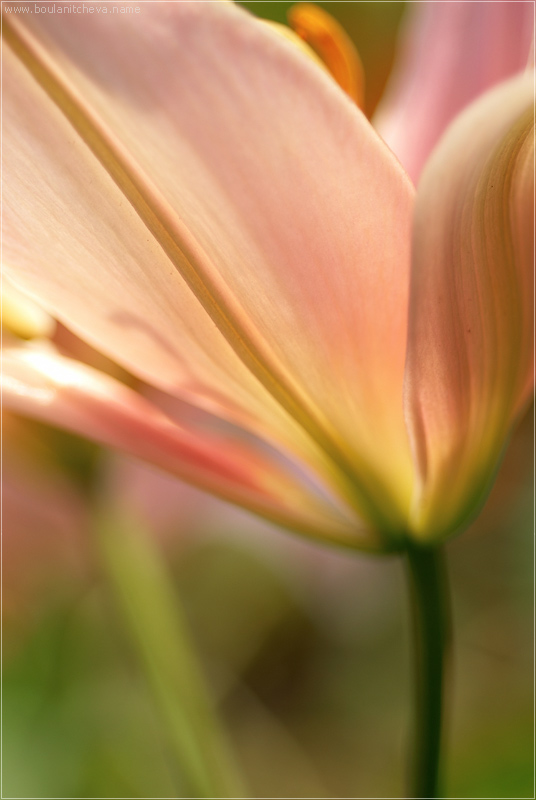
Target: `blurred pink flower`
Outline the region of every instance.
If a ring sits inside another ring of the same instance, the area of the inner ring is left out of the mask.
[[[426,0],[408,4],[407,17],[391,80],[374,118],[374,126],[393,150],[414,182],[418,180],[421,171],[434,147],[449,124],[462,109],[491,87],[521,71],[526,67],[534,31],[534,3],[521,0],[501,0],[489,2],[477,0]]]
[[[230,3],[153,3],[124,15],[6,14],[4,20],[4,252],[8,277],[81,337],[158,390],[161,398],[149,401],[116,380],[45,349],[13,347],[4,354],[4,402],[11,407],[119,447],[289,528],[363,549],[396,549],[406,537],[439,541],[468,521],[488,488],[509,432],[530,396],[533,383],[532,290],[533,254],[533,78],[520,75],[483,96],[456,120],[430,158],[416,193],[403,169],[362,114],[317,64],[272,30]],[[182,413],[165,414],[165,394],[183,399]]]

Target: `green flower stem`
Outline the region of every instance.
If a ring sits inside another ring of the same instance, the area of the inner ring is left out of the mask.
[[[437,798],[438,787],[443,727],[444,688],[447,657],[450,649],[450,612],[446,568],[442,551],[438,549],[410,547],[407,552],[407,562],[412,602],[415,656],[415,701],[416,713],[414,727],[414,747],[409,798]]]
[[[119,608],[157,704],[170,747],[177,760],[183,788],[188,795],[205,798],[244,797],[245,793],[237,774],[222,731],[217,720],[193,650],[170,577],[156,547],[148,536],[119,516],[100,517],[97,526],[97,540],[103,566],[117,598]]]

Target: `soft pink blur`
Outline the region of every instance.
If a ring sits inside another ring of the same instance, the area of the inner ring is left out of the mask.
[[[373,120],[376,128],[398,157],[414,181],[418,181],[421,171],[433,148],[454,117],[474,99],[491,87],[526,68],[534,32],[534,3],[521,0],[505,0],[485,2],[481,0],[428,0],[424,2],[408,3],[407,17],[391,79]]]

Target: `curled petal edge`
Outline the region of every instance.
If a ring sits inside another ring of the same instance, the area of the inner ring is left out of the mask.
[[[447,131],[426,168],[417,194],[408,347],[405,380],[405,409],[418,475],[411,520],[412,536],[422,540],[446,538],[467,524],[478,511],[489,490],[510,433],[529,400],[534,387],[534,88],[533,77],[520,76],[489,92],[467,110]]]

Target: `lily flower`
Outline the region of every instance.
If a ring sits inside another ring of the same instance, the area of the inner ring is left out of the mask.
[[[115,4],[122,13],[60,13],[58,3],[38,5],[31,16],[6,11],[3,22],[4,215],[3,242],[6,276],[57,319],[154,389],[149,399],[105,375],[47,349],[16,347],[4,352],[4,404],[120,448],[293,530],[357,548],[381,551],[402,548],[407,541],[438,542],[465,525],[483,500],[511,429],[530,397],[533,383],[532,290],[533,248],[533,78],[523,74],[485,94],[456,119],[432,154],[416,191],[404,169],[358,108],[323,69],[282,36],[231,3],[180,3]]]

